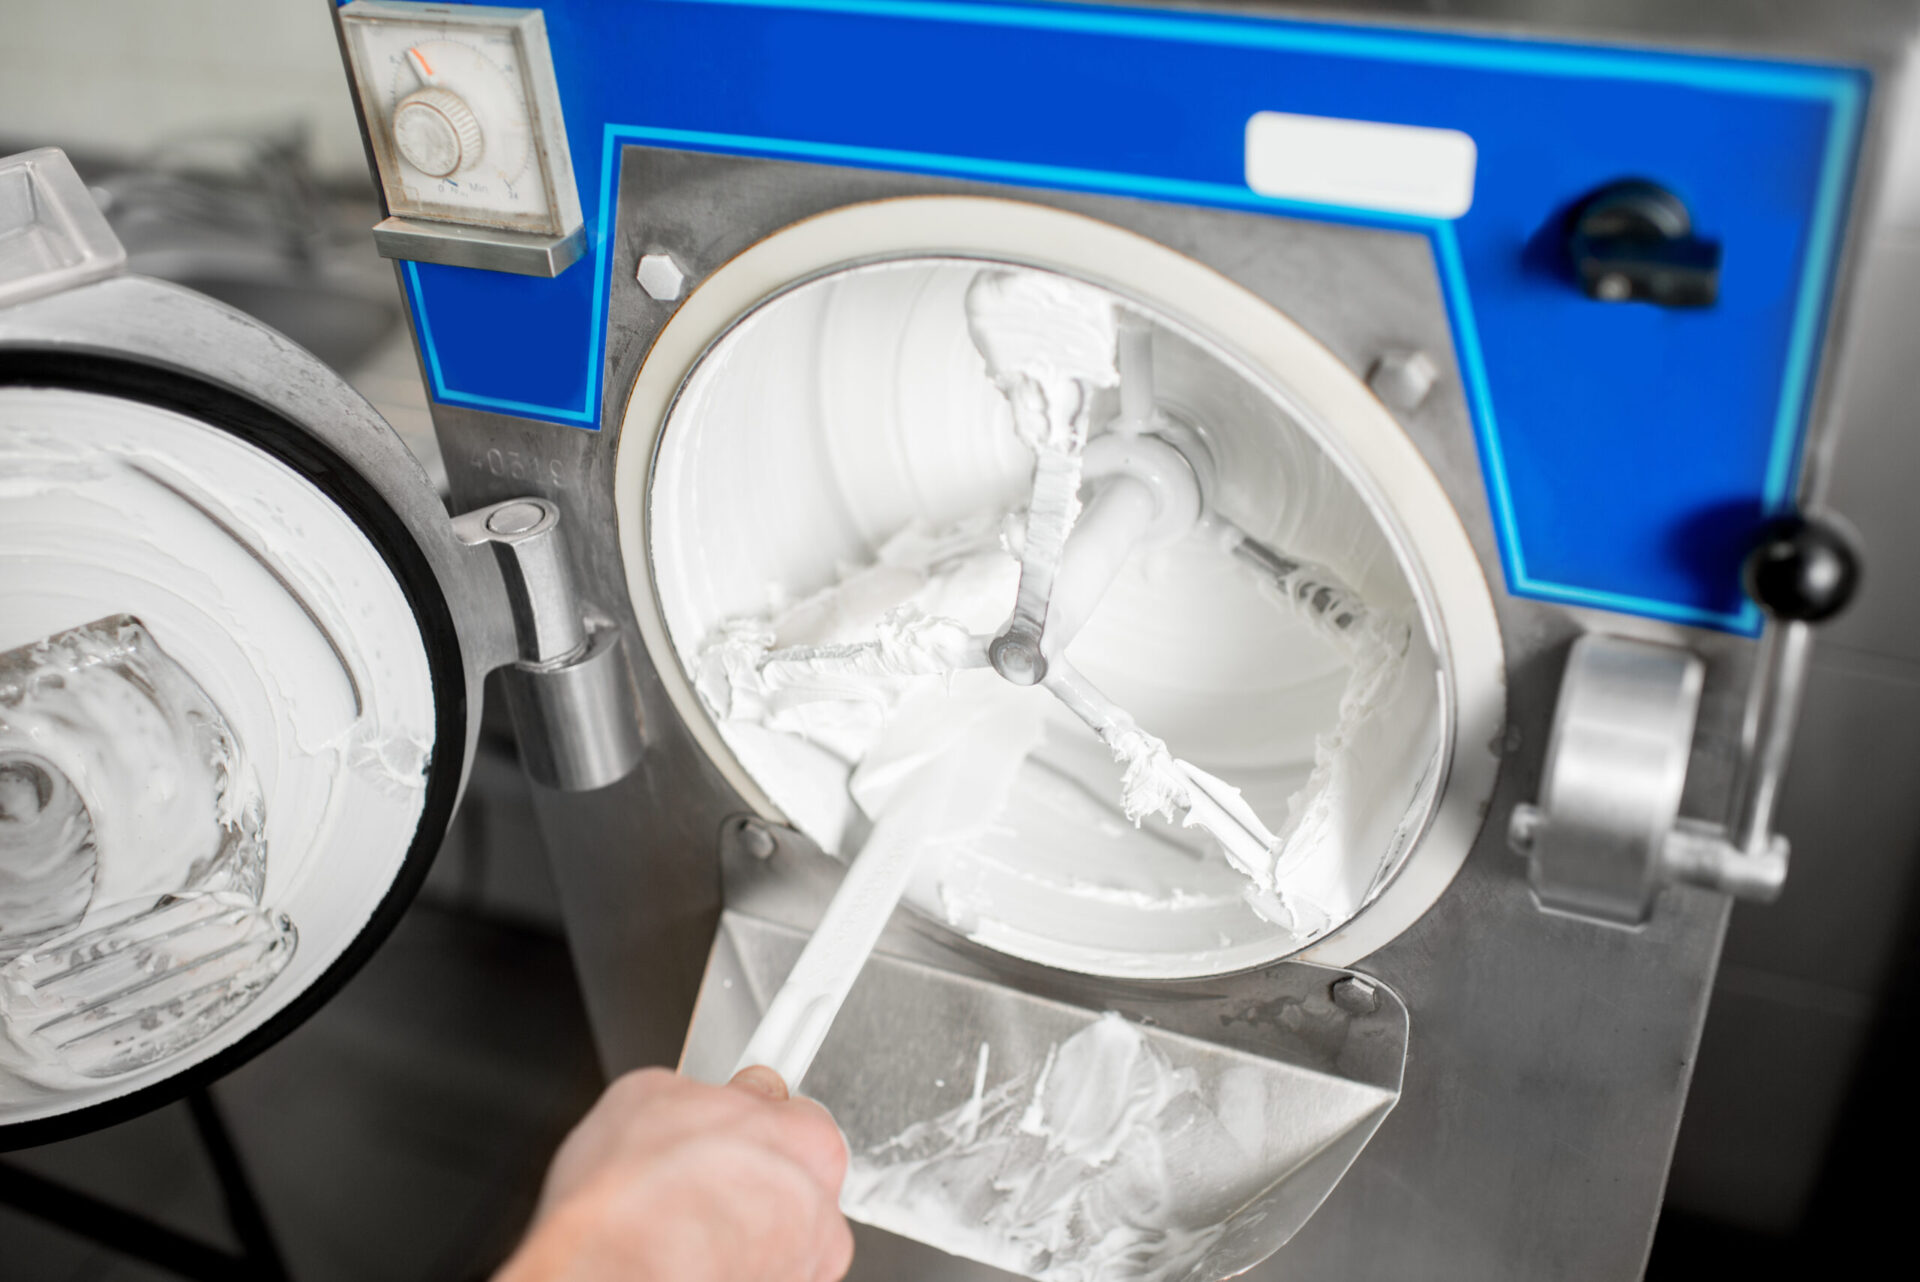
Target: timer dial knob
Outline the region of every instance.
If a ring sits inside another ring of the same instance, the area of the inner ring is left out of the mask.
[[[479,121],[467,103],[455,93],[439,87],[425,87],[400,100],[393,114],[393,135],[396,148],[411,166],[430,177],[444,178],[474,166],[482,158],[484,143]]]

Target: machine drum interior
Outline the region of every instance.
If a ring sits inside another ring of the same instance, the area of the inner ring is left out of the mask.
[[[1083,972],[1165,978],[1230,972],[1298,953],[1351,922],[1408,864],[1449,768],[1448,680],[1406,541],[1329,445],[1339,426],[1315,422],[1288,391],[1179,318],[1071,276],[974,259],[915,257],[831,271],[760,304],[711,345],[682,387],[661,433],[647,496],[652,584],[677,663],[740,770],[770,805],[825,849],[852,858],[883,815],[918,806],[927,846],[907,902],[993,949]],[[1008,656],[1038,585],[1045,640]]]

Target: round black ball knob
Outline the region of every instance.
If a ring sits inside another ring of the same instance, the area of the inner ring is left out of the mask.
[[[1778,519],[1767,526],[1760,541],[1745,563],[1746,590],[1769,615],[1780,620],[1817,623],[1838,614],[1850,602],[1860,576],[1859,556],[1844,536],[1830,524],[1797,516]]]

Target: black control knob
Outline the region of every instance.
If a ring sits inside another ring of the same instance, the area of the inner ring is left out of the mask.
[[[1645,301],[1668,307],[1703,307],[1717,301],[1721,244],[1695,235],[1689,210],[1676,195],[1654,183],[1636,179],[1608,184],[1576,206],[1568,224],[1567,249],[1580,285],[1588,297],[1605,302]]]
[[[1860,577],[1860,558],[1848,539],[1830,524],[1797,516],[1778,519],[1767,526],[1758,545],[1745,561],[1745,580],[1748,593],[1773,619],[1819,623],[1839,613],[1850,602]]]

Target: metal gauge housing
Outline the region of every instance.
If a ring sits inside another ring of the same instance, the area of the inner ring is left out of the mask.
[[[582,218],[542,14],[539,10],[355,0],[340,11],[350,64],[390,217],[375,229],[376,241],[387,256],[538,275],[556,275],[578,256],[582,238]]]

